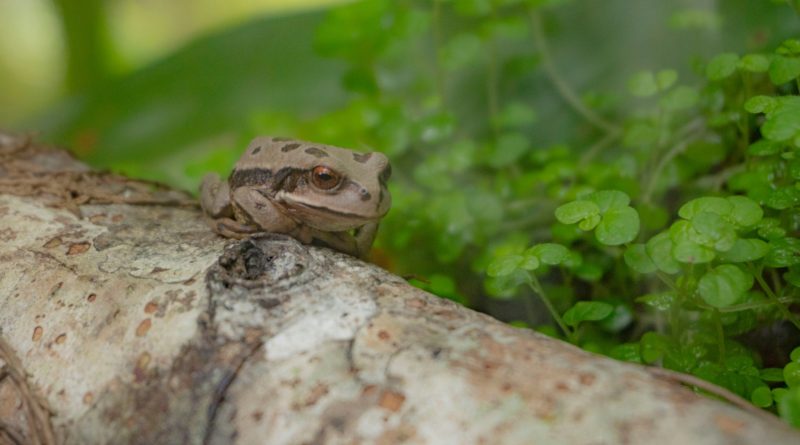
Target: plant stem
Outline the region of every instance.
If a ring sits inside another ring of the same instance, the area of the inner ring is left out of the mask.
[[[527,283],[532,290],[540,297],[556,323],[564,333],[569,341],[574,344],[576,339],[575,334],[563,321],[550,300],[545,293],[538,280],[533,274],[526,272]]]
[[[723,365],[726,354],[724,328],[722,324],[721,316],[720,311],[715,308],[712,312],[713,316],[714,323],[716,330],[718,339],[719,357],[719,363]]]
[[[762,269],[758,268],[753,275],[754,275],[756,280],[767,295],[769,299],[773,301],[784,316],[788,320],[800,330],[800,322],[788,308],[782,304],[780,300],[763,278],[762,273]]]
[[[588,122],[594,126],[608,133],[621,133],[621,129],[616,125],[606,120],[592,110],[585,106],[581,100],[568,84],[561,78],[556,69],[552,58],[544,35],[541,16],[534,8],[529,11],[532,24],[532,32],[535,44],[541,58],[542,65],[549,79],[563,99],[579,114]]]

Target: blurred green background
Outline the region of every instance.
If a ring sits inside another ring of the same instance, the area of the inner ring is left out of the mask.
[[[439,294],[510,319],[524,318],[509,293],[485,284],[483,273],[490,256],[503,248],[551,238],[554,206],[585,190],[614,186],[638,197],[637,174],[647,164],[626,150],[622,134],[653,104],[628,92],[630,78],[643,70],[674,70],[691,94],[701,90],[703,64],[716,53],[768,50],[797,31],[797,17],[786,1],[710,0],[459,0],[338,2],[330,0],[193,1],[115,0],[5,0],[0,5],[0,127],[33,132],[40,138],[69,148],[95,166],[168,183],[194,192],[204,171],[226,172],[252,136],[259,134],[283,135],[387,153],[395,166],[392,190],[396,202],[382,229],[375,260],[395,272],[420,277],[419,284]],[[682,175],[671,174],[650,201],[657,202]],[[584,277],[597,276],[609,267],[596,265]],[[580,169],[563,159],[581,159]]]

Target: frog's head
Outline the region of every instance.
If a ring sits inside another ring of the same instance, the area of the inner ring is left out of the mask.
[[[387,157],[380,152],[360,153],[338,147],[280,138],[256,138],[247,150],[251,154],[256,147],[262,147],[257,154],[261,167],[266,167],[272,172],[269,184],[261,193],[267,195],[293,218],[311,227],[325,231],[338,231],[349,230],[380,219],[387,213],[391,205],[391,199],[387,186],[391,168]]]

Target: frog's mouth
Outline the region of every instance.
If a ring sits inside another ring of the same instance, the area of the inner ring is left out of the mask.
[[[297,201],[291,201],[291,205],[286,208],[289,214],[294,216],[305,224],[320,230],[329,231],[344,231],[353,229],[362,226],[368,221],[378,219],[373,215],[367,216],[360,214],[340,211],[327,207],[310,204]]]

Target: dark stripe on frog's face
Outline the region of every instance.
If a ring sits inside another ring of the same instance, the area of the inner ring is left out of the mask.
[[[233,171],[229,179],[229,185],[231,189],[234,189],[243,186],[258,185],[262,185],[270,181],[273,176],[272,171],[268,169],[263,169],[257,168],[255,169],[241,169]]]

